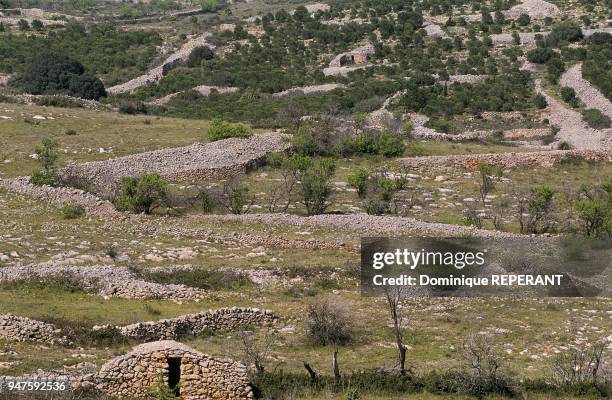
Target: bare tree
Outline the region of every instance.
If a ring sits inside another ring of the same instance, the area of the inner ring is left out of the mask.
[[[407,348],[404,342],[404,328],[405,318],[402,312],[401,304],[406,294],[406,287],[397,286],[395,287],[386,289],[385,293],[395,336],[396,343],[398,351],[398,360],[400,373],[405,374],[406,370],[405,365]]]
[[[582,384],[589,384],[596,385],[602,373],[602,367],[604,364],[604,358],[605,350],[608,344],[608,340],[602,340],[589,347],[583,346],[570,349],[557,355],[553,361],[551,368],[552,370],[552,379],[555,384],[559,386],[570,386]]]
[[[268,331],[261,337],[257,337],[253,332],[247,331],[241,331],[239,334],[243,351],[247,361],[254,366],[258,374],[263,374],[265,371],[265,361],[269,354],[274,343],[274,336]]]

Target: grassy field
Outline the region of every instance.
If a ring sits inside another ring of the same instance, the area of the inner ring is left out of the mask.
[[[207,121],[152,117],[140,115],[134,116],[105,111],[98,111],[75,108],[59,108],[0,103],[0,115],[11,119],[0,119],[0,138],[3,144],[0,150],[0,178],[12,177],[29,174],[36,166],[36,162],[29,156],[34,153],[34,148],[46,137],[56,138],[60,143],[61,163],[73,161],[80,162],[106,159],[114,157],[162,148],[190,144],[196,142],[206,142]],[[46,118],[40,120],[38,116]]]

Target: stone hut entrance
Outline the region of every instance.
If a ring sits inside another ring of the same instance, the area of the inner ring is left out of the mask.
[[[161,374],[165,383],[183,400],[252,400],[254,396],[245,365],[229,359],[219,359],[211,357],[176,341],[165,340],[145,343],[137,346],[130,352],[110,360],[101,367],[100,371],[81,383],[82,386],[92,385],[112,396],[125,399],[147,399],[149,389],[159,384]]]
[[[173,391],[176,396],[180,396],[180,389],[179,384],[181,376],[181,358],[168,358],[168,369],[169,373],[168,378],[168,385]]]

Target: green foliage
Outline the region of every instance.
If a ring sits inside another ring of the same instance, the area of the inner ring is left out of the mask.
[[[565,64],[560,58],[554,57],[547,62],[547,80],[553,84],[557,84],[561,75],[565,70]]]
[[[533,49],[527,52],[527,59],[531,62],[539,64],[543,64],[548,62],[552,57],[556,56],[555,52],[549,48],[545,48],[539,47],[540,48]]]
[[[594,38],[595,34],[589,37],[590,43],[587,48],[585,60],[582,66],[582,71],[583,77],[589,81],[601,91],[608,99],[612,101],[612,34],[604,33]]]
[[[107,94],[101,81],[91,74],[86,72],[82,64],[66,55],[58,53],[41,53],[36,56],[26,67],[24,71],[13,83],[29,93],[36,94],[68,94],[77,97],[96,100]]]
[[[400,137],[386,130],[378,134],[368,133],[362,133],[355,139],[353,147],[356,153],[366,154],[381,155],[388,157],[401,156],[405,149],[405,144],[401,137]]]
[[[478,184],[480,197],[484,208],[485,204],[486,196],[492,191],[494,190],[495,186],[494,182],[491,177],[493,173],[492,167],[484,163],[479,163],[479,180]]]
[[[353,187],[353,188],[357,189],[357,193],[359,197],[363,197],[366,193],[367,184],[371,173],[364,169],[360,169],[353,174],[348,175],[347,179],[349,186]]]
[[[575,206],[578,216],[582,223],[583,228],[583,232],[586,236],[601,237],[612,237],[612,205],[608,202],[585,199],[576,202]]]
[[[168,189],[166,181],[157,173],[144,173],[138,177],[123,177],[121,191],[115,200],[115,204],[118,210],[149,214],[155,209],[164,205],[168,205],[167,198]]]
[[[611,121],[609,117],[604,114],[598,109],[587,109],[582,112],[583,119],[591,128],[596,129],[605,129],[611,127]]]
[[[539,109],[543,109],[547,107],[547,101],[544,95],[540,94],[537,94],[534,98],[534,105]]]
[[[530,16],[528,14],[524,13],[523,13],[521,14],[520,14],[516,21],[516,23],[520,26],[526,26],[530,24],[531,20]]]
[[[153,399],[160,400],[179,400],[179,397],[175,394],[174,390],[167,385],[164,381],[161,373],[156,384],[148,388],[147,388],[146,392],[148,397]]]
[[[250,199],[248,195],[249,190],[245,187],[234,187],[228,194],[228,203],[227,207],[232,214],[241,214],[244,208],[248,203]]]
[[[31,176],[30,182],[35,185],[43,185],[56,186],[58,178],[57,173],[57,162],[59,158],[58,148],[60,143],[57,140],[49,138],[45,138],[40,145],[35,148],[36,159],[41,163],[42,169],[34,171]]]
[[[207,46],[198,46],[193,49],[188,58],[186,63],[188,67],[196,67],[201,65],[202,61],[207,60],[211,60],[214,56],[214,52]]]
[[[207,134],[210,141],[215,141],[235,137],[242,137],[242,138],[251,136],[252,134],[251,130],[246,126],[240,123],[233,124],[222,120],[218,118],[216,118],[211,121]]]
[[[105,82],[110,85],[125,81],[145,71],[148,67],[150,62],[156,55],[155,47],[162,44],[161,36],[156,31],[122,30],[111,24],[83,25],[73,22],[68,22],[64,28],[54,30],[45,35],[14,35],[0,40],[0,71],[11,73],[22,71],[26,65],[30,63],[34,55],[51,52],[65,54],[80,61],[87,70],[98,76],[103,77]]]
[[[551,32],[546,38],[546,44],[550,46],[556,46],[563,42],[574,42],[579,40],[583,38],[583,34],[579,23],[575,21],[566,20],[553,25]]]
[[[335,167],[333,160],[329,159],[318,159],[304,171],[301,177],[301,200],[305,207],[308,215],[322,214],[328,206],[328,199],[332,191],[330,180],[334,173]]]
[[[530,75],[525,71],[514,70],[505,74],[489,77],[482,83],[475,84],[463,83],[454,83],[446,88],[438,83],[431,86],[421,86],[411,82],[406,83],[408,94],[401,97],[398,102],[400,106],[404,106],[408,110],[423,113],[437,119],[444,118],[465,113],[478,114],[484,111],[514,111],[525,110],[532,102],[533,94]]]
[[[85,213],[85,209],[82,205],[69,203],[63,206],[60,210],[64,219],[75,219],[80,217],[84,215]]]
[[[574,89],[570,87],[564,86],[565,87],[561,87],[560,92],[562,99],[566,102],[570,104],[577,101],[576,100],[576,94]]]

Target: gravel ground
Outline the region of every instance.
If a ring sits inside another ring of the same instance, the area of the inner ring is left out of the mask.
[[[560,78],[560,86],[568,86],[574,89],[578,98],[589,108],[599,109],[603,113],[612,119],[612,103],[595,87],[582,76],[582,64],[576,64],[568,69]]]
[[[354,232],[362,236],[389,235],[422,235],[445,236],[460,236],[470,234],[478,237],[507,238],[521,236],[505,232],[476,229],[470,227],[419,221],[413,218],[393,216],[376,216],[365,214],[354,214],[346,215],[328,214],[305,217],[288,214],[244,214],[242,215],[220,215],[203,217],[211,220],[226,221],[237,221],[250,223],[255,222],[272,225],[282,224],[291,226],[336,229],[346,232]]]
[[[536,91],[545,96],[548,106],[543,110],[552,125],[557,125],[560,129],[556,136],[557,142],[553,146],[562,141],[569,143],[575,149],[597,149],[608,150],[612,149],[612,129],[600,130],[596,130],[592,129],[584,122],[580,113],[569,108],[560,101],[550,96],[543,90],[540,80],[536,79],[534,83]]]

